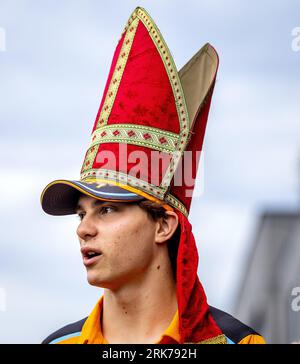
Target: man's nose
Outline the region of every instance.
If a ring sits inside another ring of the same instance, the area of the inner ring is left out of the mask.
[[[87,241],[92,238],[94,238],[97,234],[97,227],[95,223],[92,218],[85,216],[81,222],[80,223],[77,229],[77,233],[78,237],[82,240]]]

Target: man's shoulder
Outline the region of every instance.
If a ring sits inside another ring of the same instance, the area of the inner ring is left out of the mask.
[[[211,306],[210,306],[210,311],[215,321],[227,339],[228,343],[235,344],[254,344],[258,343],[261,344],[266,343],[264,339],[260,334],[231,315],[221,310]]]
[[[231,315],[223,311],[212,306],[208,306],[210,307],[210,311],[214,319],[226,337],[229,343],[238,344],[247,344],[264,343],[263,337],[254,330],[237,319]],[[42,344],[69,343],[75,342],[77,337],[78,339],[80,335],[82,328],[84,324],[88,317],[85,318],[65,326],[56,331],[43,340]]]
[[[70,342],[80,336],[82,328],[87,318],[88,317],[85,318],[80,320],[73,323],[67,325],[54,332],[47,337],[47,338],[43,340],[42,344],[52,344],[59,343],[67,341],[71,341]]]

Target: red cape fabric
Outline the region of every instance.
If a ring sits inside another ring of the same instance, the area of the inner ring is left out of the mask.
[[[179,315],[179,326],[181,343],[198,343],[204,340],[207,340],[223,334],[215,322],[210,312],[205,293],[197,274],[198,262],[198,253],[196,244],[191,225],[187,218],[181,212],[176,211],[179,218],[181,232],[177,260],[177,295]]]

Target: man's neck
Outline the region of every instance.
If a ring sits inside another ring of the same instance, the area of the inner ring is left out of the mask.
[[[171,322],[177,310],[176,285],[170,264],[155,266],[155,271],[150,269],[148,273],[140,280],[129,283],[114,291],[105,288],[104,295],[102,321],[102,329],[105,339],[110,343],[154,343],[158,341]]]

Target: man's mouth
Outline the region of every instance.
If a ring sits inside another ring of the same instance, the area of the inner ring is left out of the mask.
[[[102,256],[102,251],[101,253],[98,249],[97,251],[90,248],[85,247],[80,249],[83,257],[83,262],[85,266],[89,266],[93,264]]]

